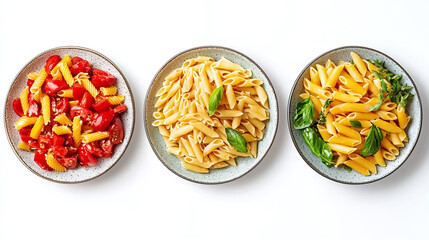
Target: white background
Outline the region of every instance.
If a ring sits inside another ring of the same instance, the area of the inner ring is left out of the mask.
[[[424,126],[417,146],[406,163],[390,176],[376,183],[356,186],[340,184],[326,179],[316,173],[301,159],[291,141],[286,122],[287,101],[292,84],[304,66],[316,56],[331,49],[347,45],[362,45],[379,50],[391,56],[405,68],[417,84],[425,111],[428,104],[429,82],[427,78],[429,31],[429,1],[281,1],[201,1],[21,1],[1,0],[0,7],[0,97],[4,98],[15,76],[28,61],[41,52],[57,46],[74,45],[91,48],[104,54],[116,63],[128,79],[133,89],[137,111],[136,127],[132,141],[126,153],[116,166],[101,177],[86,183],[67,185],[47,181],[33,174],[21,164],[10,148],[3,129],[0,136],[0,239],[233,239],[428,239],[429,197],[428,126]],[[167,60],[178,52],[201,45],[221,45],[240,51],[254,59],[265,71],[273,83],[278,96],[280,112],[280,125],[274,145],[260,165],[243,178],[227,184],[210,186],[191,183],[176,176],[161,164],[150,147],[143,129],[142,117],[145,92],[154,75]],[[4,99],[2,100],[0,124],[3,128]]]

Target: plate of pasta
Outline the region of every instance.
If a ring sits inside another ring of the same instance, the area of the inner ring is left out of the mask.
[[[145,107],[145,128],[150,143],[156,155],[167,168],[180,177],[197,183],[214,184],[230,182],[244,175],[254,168],[264,157],[271,146],[276,134],[278,122],[278,107],[274,89],[266,74],[255,62],[243,54],[231,49],[215,46],[195,48],[179,53],[168,61],[156,75],[147,93]]]
[[[16,155],[27,168],[37,175],[45,179],[61,183],[77,183],[91,180],[105,173],[117,163],[125,151],[131,139],[134,126],[134,103],[131,90],[126,79],[117,66],[105,56],[93,50],[81,47],[70,46],[53,48],[38,55],[22,68],[11,85],[5,104],[5,129],[11,146]]]
[[[336,48],[321,55],[308,64],[298,77],[292,89],[289,99],[288,121],[291,137],[299,153],[309,166],[324,177],[341,183],[354,184],[370,183],[384,178],[400,167],[410,155],[418,140],[422,124],[422,109],[420,97],[415,84],[408,73],[394,60],[385,54],[370,48],[355,46]]]

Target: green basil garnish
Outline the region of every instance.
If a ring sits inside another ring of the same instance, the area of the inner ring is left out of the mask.
[[[348,171],[349,172],[353,171],[352,170],[352,168],[348,167],[350,166],[344,165],[344,169]]]
[[[372,126],[367,137],[363,148],[361,152],[361,156],[363,157],[367,157],[368,156],[373,155],[379,151],[383,137],[382,131],[377,126],[373,125]]]
[[[351,125],[353,127],[357,129],[361,129],[362,127],[361,122],[353,120],[349,120],[349,122]]]
[[[247,147],[247,142],[246,140],[237,130],[227,127],[225,130],[227,137],[228,142],[239,152],[246,153],[248,152]]]
[[[212,116],[217,109],[224,91],[223,86],[221,86],[217,88],[213,90],[214,91],[210,94],[209,103],[209,116]]]
[[[308,98],[298,103],[295,112],[294,121],[294,125],[293,125],[295,129],[303,129],[312,125],[314,118],[314,106],[310,98]]]
[[[313,128],[308,127],[300,131],[301,132],[304,140],[310,149],[312,153],[319,157],[326,166],[330,168],[331,167],[335,164],[332,160],[333,158],[333,154],[331,150],[327,144],[321,137],[317,131]]]

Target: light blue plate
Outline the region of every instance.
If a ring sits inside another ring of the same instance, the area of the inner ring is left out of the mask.
[[[171,58],[161,69],[156,75],[146,95],[145,110],[145,127],[146,133],[152,148],[157,156],[166,167],[178,176],[193,182],[207,184],[216,184],[230,182],[244,175],[253,169],[264,157],[270,148],[275,137],[278,124],[278,105],[276,95],[273,87],[267,76],[259,66],[252,60],[243,54],[231,49],[215,46],[207,46],[205,47],[199,47],[184,51]],[[197,173],[186,170],[181,164],[180,160],[174,155],[169,153],[162,137],[158,131],[158,128],[151,125],[154,120],[153,113],[156,110],[154,106],[157,99],[155,96],[156,92],[161,88],[165,77],[173,70],[182,66],[183,62],[188,59],[197,57],[199,56],[208,56],[218,60],[222,57],[224,57],[231,61],[240,65],[247,69],[251,69],[253,73],[253,77],[260,79],[264,82],[263,86],[268,95],[270,119],[266,122],[265,136],[258,144],[258,151],[257,158],[244,157],[237,157],[237,167],[231,166],[221,169],[213,169],[207,174]]]
[[[306,162],[311,167],[318,173],[327,178],[341,183],[356,184],[370,183],[381,179],[389,175],[401,166],[408,158],[415,146],[419,137],[422,125],[422,109],[421,100],[416,85],[407,72],[394,60],[387,55],[376,50],[364,47],[354,46],[346,46],[329,51],[316,58],[308,64],[300,74],[294,84],[289,97],[288,112],[288,120],[290,133],[295,146],[299,153]],[[293,129],[293,119],[297,103],[301,101],[300,94],[304,92],[303,82],[304,78],[309,78],[309,67],[318,64],[325,65],[326,61],[329,59],[335,63],[339,61],[351,61],[350,52],[355,52],[364,59],[370,59],[374,60],[379,59],[385,62],[385,66],[394,73],[403,75],[401,83],[414,87],[410,92],[415,95],[407,107],[406,111],[411,117],[411,121],[406,130],[409,137],[409,142],[405,143],[405,147],[400,149],[400,153],[395,161],[386,161],[387,167],[376,166],[378,173],[368,176],[364,176],[355,171],[348,172],[342,168],[337,169],[336,167],[328,168],[322,163],[320,159],[313,154],[305,143],[299,130]]]

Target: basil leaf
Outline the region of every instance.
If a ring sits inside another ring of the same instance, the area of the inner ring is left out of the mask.
[[[373,125],[372,126],[367,137],[363,148],[361,151],[361,157],[365,157],[376,154],[380,148],[383,137],[381,130],[377,126]]]
[[[312,153],[319,157],[326,166],[330,168],[331,167],[335,164],[332,159],[333,159],[333,154],[327,143],[323,141],[323,140],[317,131],[313,128],[308,127],[306,128],[301,130],[301,133],[305,142],[310,149]]]
[[[224,91],[223,86],[221,86],[217,88],[213,90],[214,91],[210,94],[209,103],[209,116],[212,116],[217,109]]]
[[[384,101],[383,96],[383,92],[380,92],[379,96],[378,97],[379,103],[374,105],[370,108],[370,111],[375,111],[379,110],[379,109],[383,103]]]
[[[311,126],[313,122],[314,116],[314,106],[310,98],[308,98],[298,103],[295,111],[294,122],[294,128],[297,129],[302,129]]]
[[[228,142],[239,152],[246,153],[248,152],[247,146],[247,142],[246,140],[237,130],[227,127],[225,130],[227,137]]]
[[[352,168],[346,165],[344,165],[344,169],[348,171],[349,172],[353,171],[352,170]]]
[[[353,127],[357,129],[361,129],[362,127],[361,122],[353,120],[349,120],[349,122],[351,125]]]

